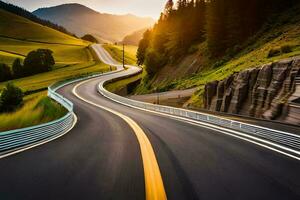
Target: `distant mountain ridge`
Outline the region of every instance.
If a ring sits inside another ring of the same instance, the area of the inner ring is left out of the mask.
[[[121,41],[125,36],[143,28],[152,26],[154,24],[154,20],[152,18],[138,17],[130,14],[124,15],[117,15],[102,13],[96,11],[83,5],[79,4],[64,4],[58,6],[46,8],[40,8],[33,12],[33,14],[41,18],[63,26],[72,32],[73,32],[79,36],[82,36],[86,34],[91,34],[97,37],[103,38],[103,39],[115,42],[117,41]]]
[[[143,37],[144,32],[149,28],[144,28],[140,30],[138,30],[124,37],[124,40],[123,38],[122,43],[126,44],[127,45],[133,45],[138,46],[140,41]]]

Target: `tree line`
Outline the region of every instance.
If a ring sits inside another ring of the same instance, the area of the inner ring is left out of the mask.
[[[55,61],[52,55],[54,53],[50,50],[46,49],[37,49],[37,50],[29,52],[25,59],[24,58],[24,62],[22,65],[21,59],[17,58],[13,63],[11,68],[6,64],[0,63],[0,82],[2,82],[18,78],[20,78],[44,72],[51,71],[55,63]]]
[[[61,26],[53,23],[47,20],[44,20],[39,18],[30,12],[24,9],[19,7],[12,4],[6,3],[2,1],[0,1],[0,9],[2,9],[15,14],[19,16],[23,17],[39,24],[43,25],[61,32],[69,35],[72,36],[76,37],[76,35],[68,31],[68,30]]]
[[[148,30],[144,33],[143,38],[140,42],[137,54],[137,64],[141,65],[145,64],[148,74],[152,76],[163,66],[169,63],[173,63],[179,60],[182,56],[195,51],[193,45],[206,41],[208,51],[211,56],[216,58],[224,56],[226,54],[233,55],[241,49],[244,42],[257,33],[266,22],[278,12],[290,7],[299,2],[296,0],[253,0],[249,1],[237,0],[178,0],[175,6],[172,0],[168,0],[165,9],[160,18],[153,28]]]

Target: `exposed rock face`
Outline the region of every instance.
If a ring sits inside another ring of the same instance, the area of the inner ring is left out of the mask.
[[[283,113],[282,111],[284,107],[288,102],[288,100],[295,90],[295,77],[300,75],[299,73],[300,69],[300,58],[296,57],[269,64],[264,65],[258,68],[249,69],[232,75],[226,79],[221,81],[215,81],[206,85],[204,95],[205,108],[211,111],[225,112],[235,114],[239,114],[261,118],[274,119],[281,117]]]

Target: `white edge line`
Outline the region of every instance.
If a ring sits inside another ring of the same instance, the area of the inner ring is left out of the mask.
[[[300,161],[300,157],[296,156],[266,145],[267,144],[272,145],[281,149],[292,152],[296,154],[300,155],[300,152],[294,150],[274,143],[266,140],[238,132],[233,130],[224,128],[222,127],[218,127],[214,125],[207,123],[193,120],[177,116],[169,115],[171,114],[162,113],[154,111],[141,108],[124,103],[117,100],[115,100],[105,95],[102,91],[98,90],[103,96],[113,101],[126,106],[148,112],[154,113],[160,115],[167,116],[167,117],[175,119],[179,121],[188,123],[197,126],[202,127],[222,133],[228,135],[238,138],[257,145],[268,149],[284,155],[295,159]],[[266,143],[265,145],[255,141],[260,141],[261,142]],[[99,85],[102,84],[101,82]]]
[[[74,120],[72,126],[67,130],[63,132],[63,133],[51,138],[43,140],[40,142],[32,144],[34,145],[28,146],[26,147],[9,153],[4,155],[0,156],[0,159],[5,158],[9,156],[11,156],[25,151],[42,145],[48,143],[61,137],[65,135],[72,130],[75,126],[78,120],[78,119],[75,113],[73,111],[72,115],[73,113]]]
[[[300,161],[300,157],[293,155],[277,149],[275,148],[274,147],[294,153],[300,156],[300,152],[269,141],[253,136],[245,134],[244,133],[229,129],[223,127],[219,127],[215,125],[203,122],[177,116],[175,116],[165,113],[149,110],[124,103],[107,96],[101,90],[100,85],[105,90],[104,86],[103,86],[106,81],[105,81],[98,83],[98,89],[97,87],[98,92],[104,96],[105,97],[113,101],[126,106],[129,107],[141,110],[148,112],[151,112],[160,115],[167,116],[167,117],[175,119],[179,121],[191,124],[197,126],[202,127],[222,133],[228,135],[235,137],[240,139],[257,145],[268,149],[284,155],[295,159]],[[281,131],[277,131],[279,132],[298,137],[300,136],[290,133]],[[117,64],[111,63],[110,64],[110,65],[115,66],[117,66]],[[207,114],[207,115],[215,117],[216,116],[212,115]],[[259,127],[261,126],[252,125],[255,127]],[[239,122],[239,123],[248,125],[245,123]],[[274,129],[267,128],[265,129],[272,130]],[[272,145],[273,147],[266,145],[267,144]],[[188,110],[180,109],[181,110],[187,111]],[[102,56],[100,56],[101,60]],[[219,117],[222,119],[224,118]],[[263,143],[258,143],[261,142]]]

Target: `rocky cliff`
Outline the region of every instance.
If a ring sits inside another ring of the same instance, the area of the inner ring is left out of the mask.
[[[274,119],[278,119],[288,115],[287,112],[286,106],[289,102],[289,98],[295,91],[295,80],[297,76],[300,76],[300,57],[296,57],[272,63],[255,68],[250,69],[233,74],[224,80],[211,82],[205,85],[204,100],[204,104],[205,108],[211,111],[223,112],[250,116],[259,118]]]

